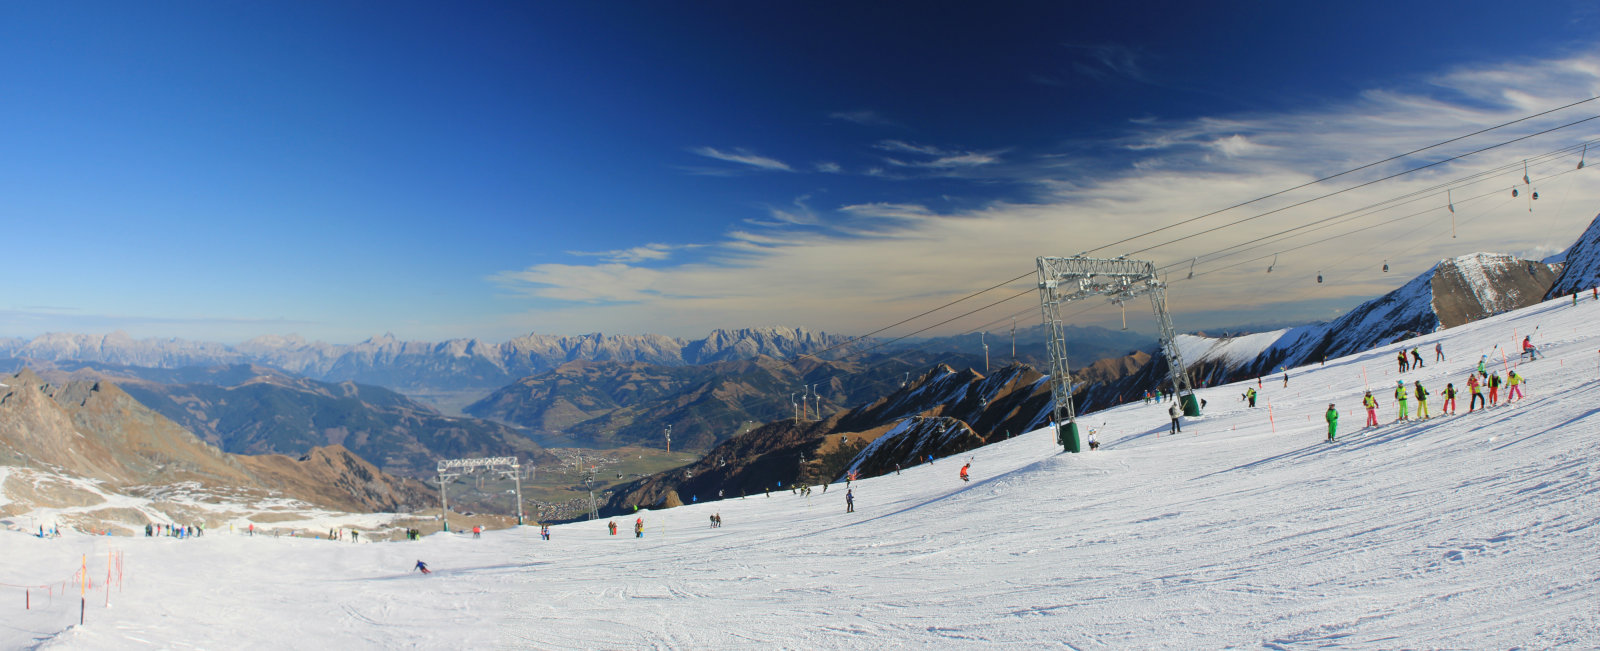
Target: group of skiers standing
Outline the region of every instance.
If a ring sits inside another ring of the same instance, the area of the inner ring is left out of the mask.
[[[1475,410],[1499,405],[1499,388],[1504,386],[1508,387],[1507,404],[1523,397],[1520,387],[1526,380],[1514,370],[1509,368],[1503,380],[1497,371],[1489,369],[1487,355],[1483,355],[1466,382],[1470,396],[1469,413]],[[1407,387],[1404,380],[1397,380],[1393,395],[1398,407],[1397,422],[1412,420],[1408,402],[1414,398],[1417,402],[1417,419],[1431,419],[1428,406],[1429,391],[1420,380],[1414,380],[1411,387]],[[1367,413],[1365,428],[1381,426],[1376,412],[1382,405],[1369,389],[1362,400]],[[1409,352],[1403,349],[1398,352],[1397,361],[1402,372],[1423,366],[1418,348],[1412,348]],[[1440,415],[1455,415],[1457,390],[1452,383],[1447,383],[1445,388],[1435,393],[1444,399]],[[1338,413],[1334,404],[1330,403],[1324,417],[1329,425],[1328,442],[1334,441],[1336,436]],[[1523,354],[1537,360],[1537,351],[1532,344],[1531,335],[1523,340]],[[1445,360],[1441,344],[1435,344],[1436,362]],[[1488,389],[1487,400],[1482,391]]]
[[[145,530],[146,537],[164,536],[162,537],[189,538],[205,534],[203,525],[182,526],[167,524],[147,523]]]

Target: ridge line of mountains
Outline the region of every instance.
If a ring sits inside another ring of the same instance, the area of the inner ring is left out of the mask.
[[[763,356],[782,358],[817,352],[847,343],[850,338],[801,328],[766,327],[714,330],[701,339],[685,339],[653,334],[560,336],[529,334],[496,344],[470,338],[433,342],[400,340],[389,333],[352,344],[334,344],[307,340],[297,335],[272,335],[257,337],[235,345],[170,338],[135,339],[121,331],[103,335],[49,333],[30,339],[0,337],[0,356],[45,361],[80,361],[163,369],[244,364],[268,366],[316,380],[360,382],[406,391],[420,390],[496,389],[516,380],[575,360],[637,362],[669,366],[695,365]]]

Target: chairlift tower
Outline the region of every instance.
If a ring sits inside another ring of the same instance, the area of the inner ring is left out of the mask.
[[[507,457],[452,459],[443,459],[438,462],[437,469],[441,498],[441,518],[444,531],[448,532],[448,506],[446,485],[452,480],[465,474],[473,474],[480,472],[498,475],[503,478],[510,478],[514,481],[517,525],[524,524],[523,504],[520,490],[521,468],[517,457]]]
[[[1158,323],[1161,348],[1169,366],[1168,379],[1172,384],[1175,395],[1179,396],[1186,415],[1200,416],[1199,403],[1193,392],[1181,354],[1176,342],[1176,332],[1166,307],[1165,283],[1161,281],[1152,262],[1122,258],[1103,259],[1075,257],[1037,257],[1038,280],[1050,367],[1050,377],[1053,397],[1052,424],[1056,428],[1058,441],[1068,452],[1077,453],[1081,451],[1061,313],[1061,304],[1102,295],[1120,305],[1142,295],[1149,295]],[[1065,428],[1061,415],[1065,410]]]
[[[585,478],[585,482],[589,495],[589,513],[590,521],[599,518],[597,501],[594,491],[594,482],[597,466],[591,466],[590,470]]]

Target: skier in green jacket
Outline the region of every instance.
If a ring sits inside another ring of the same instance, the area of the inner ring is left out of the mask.
[[[1328,442],[1335,442],[1337,423],[1339,416],[1334,404],[1330,403],[1327,411],[1325,417],[1328,424]]]

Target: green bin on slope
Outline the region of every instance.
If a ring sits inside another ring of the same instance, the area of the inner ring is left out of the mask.
[[[1199,399],[1192,393],[1181,395],[1181,400],[1183,407],[1184,416],[1196,417],[1201,415],[1201,409]]]
[[[1059,427],[1058,442],[1064,447],[1066,452],[1073,453],[1081,453],[1081,439],[1078,426],[1075,420],[1071,420]]]

